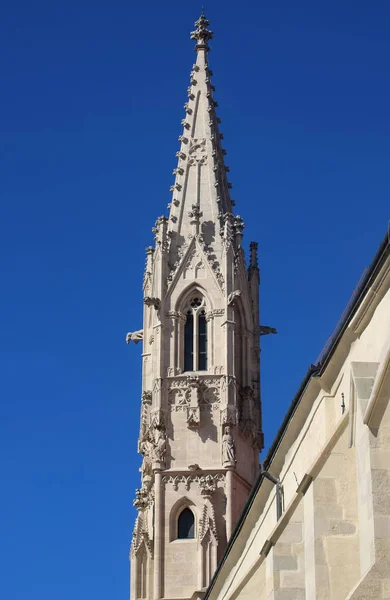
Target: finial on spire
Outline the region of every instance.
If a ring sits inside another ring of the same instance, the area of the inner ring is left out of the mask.
[[[205,17],[204,10],[203,5],[201,14],[199,18],[195,23],[197,29],[190,34],[192,39],[198,41],[195,47],[195,51],[202,49],[207,51],[210,49],[207,43],[213,36],[213,31],[206,29],[210,25],[210,21]]]

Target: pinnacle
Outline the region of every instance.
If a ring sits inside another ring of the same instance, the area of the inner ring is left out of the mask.
[[[194,206],[198,207],[199,214],[197,218],[198,224],[202,231],[209,231],[209,239],[223,230],[223,214],[232,213],[234,204],[230,197],[231,185],[227,178],[230,169],[223,163],[226,152],[222,145],[223,135],[219,130],[220,120],[217,116],[216,111],[218,104],[214,99],[215,87],[211,84],[212,72],[208,64],[208,42],[214,34],[208,29],[209,23],[203,12],[195,24],[196,30],[192,32],[191,38],[196,40],[197,59],[191,70],[189,85],[187,89],[187,100],[184,106],[185,115],[181,122],[182,132],[179,137],[180,149],[176,154],[178,161],[173,173],[175,177],[174,183],[170,188],[172,199],[169,205],[169,229],[171,240],[170,250],[173,261],[178,248],[187,237],[194,235],[193,210]]]
[[[190,33],[191,39],[198,41],[195,47],[195,51],[198,51],[202,49],[207,51],[210,49],[207,43],[213,36],[213,31],[206,29],[210,25],[210,21],[205,18],[203,6],[202,8],[202,12],[198,20],[195,22],[196,30]]]

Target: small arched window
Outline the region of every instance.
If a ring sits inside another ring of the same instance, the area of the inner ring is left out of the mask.
[[[178,518],[178,536],[177,534],[178,539],[194,539],[195,535],[194,534],[194,514],[189,508],[185,508],[180,514]]]
[[[186,320],[184,330],[184,371],[206,371],[208,367],[207,345],[207,322],[204,298],[198,294],[190,299],[185,312]]]

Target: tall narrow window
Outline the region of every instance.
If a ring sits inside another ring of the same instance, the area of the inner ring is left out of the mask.
[[[185,508],[180,514],[178,520],[178,539],[194,539],[194,516],[192,512],[189,508]]]
[[[192,371],[194,367],[193,362],[194,331],[194,321],[193,314],[191,310],[187,311],[185,327],[184,340],[184,353],[185,351],[184,360],[184,371]]]
[[[199,337],[198,344],[198,370],[207,370],[207,327],[206,314],[204,309],[199,313],[198,324],[198,333]]]
[[[206,371],[208,367],[207,354],[207,348],[208,344],[207,335],[207,326],[205,304],[204,298],[198,295],[191,298],[188,305],[186,313],[186,320],[184,328],[184,371]]]

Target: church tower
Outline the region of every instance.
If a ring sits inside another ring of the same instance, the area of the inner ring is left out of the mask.
[[[141,486],[134,502],[138,512],[131,545],[131,600],[188,599],[202,598],[220,559],[257,475],[262,444],[260,390],[259,274],[256,243],[250,243],[249,264],[247,268],[242,244],[244,223],[240,215],[234,215],[222,141],[213,93],[212,72],[208,65],[209,42],[213,34],[208,28],[209,22],[202,13],[190,37],[195,41],[196,61],[192,68],[179,151],[168,217],[158,217],[153,230],[155,242],[146,252],[143,329],[129,334],[126,341],[143,342],[142,395],[139,451],[143,457],[141,469]]]

